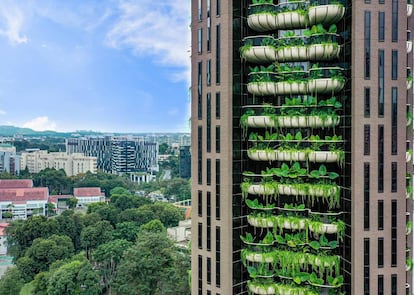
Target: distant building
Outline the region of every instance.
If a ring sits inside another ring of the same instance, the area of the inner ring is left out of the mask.
[[[190,146],[181,146],[179,152],[179,174],[181,178],[188,179],[191,177],[191,157]]]
[[[158,164],[157,160],[158,150],[158,144],[144,139],[143,137],[131,136],[104,136],[102,137],[92,137],[70,138],[66,140],[66,151],[69,153],[83,153],[83,154],[97,157],[97,167],[106,173],[121,174],[129,174],[132,180],[137,179],[137,181],[148,181],[154,177],[142,177],[142,173],[151,175],[158,170]]]
[[[27,167],[30,173],[38,173],[42,170],[48,168],[63,169],[67,176],[72,176],[87,172],[96,173],[97,171],[97,157],[86,156],[81,153],[68,154],[65,152],[53,152],[49,153],[44,150],[28,150],[21,153],[21,158],[20,167],[22,170]]]
[[[92,203],[99,202],[105,202],[105,193],[101,191],[102,190],[98,187],[83,187],[79,188],[74,188],[73,194],[74,196],[78,201],[78,205],[85,206],[86,206]]]
[[[9,144],[4,143],[0,144],[0,171],[3,172],[7,172],[12,174],[17,175],[20,173],[20,156],[16,154],[16,148]]]

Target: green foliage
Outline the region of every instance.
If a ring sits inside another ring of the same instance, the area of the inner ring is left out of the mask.
[[[109,222],[104,220],[105,221],[98,221],[95,225],[91,225],[86,227],[82,230],[80,239],[82,247],[84,248],[87,254],[87,257],[90,257],[91,250],[96,249],[100,245],[112,240],[113,227]]]
[[[20,290],[23,286],[24,285],[24,281],[19,270],[15,266],[11,266],[13,267],[8,268],[4,275],[1,277],[0,282],[0,295],[14,295],[19,294]]]

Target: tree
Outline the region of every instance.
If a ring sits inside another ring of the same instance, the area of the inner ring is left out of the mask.
[[[166,232],[166,229],[159,219],[154,219],[147,223],[142,225],[140,229],[142,230],[140,231],[155,232],[153,233],[159,232],[163,233]]]
[[[112,240],[113,226],[107,221],[98,221],[95,225],[91,225],[84,228],[81,233],[81,245],[85,249],[88,259],[92,250],[97,248],[100,245]]]
[[[117,239],[101,245],[93,252],[93,258],[96,263],[98,268],[100,271],[103,282],[106,289],[110,289],[113,279],[115,276],[117,271],[117,267],[120,261],[125,250],[134,244],[130,242],[122,239]]]
[[[55,168],[47,168],[42,170],[38,173],[34,175],[33,182],[35,186],[47,186],[51,194],[61,194],[69,191],[70,187],[70,182],[63,169],[56,170]]]
[[[23,279],[17,267],[13,266],[7,269],[7,270],[0,280],[0,295],[14,295],[19,294],[21,288],[23,287],[24,283]]]
[[[113,234],[114,239],[123,239],[131,242],[135,242],[139,231],[140,230],[140,226],[134,222],[123,222],[117,224]]]
[[[102,202],[96,202],[98,203],[93,203],[88,206],[88,208],[87,212],[90,213],[96,213],[100,216],[102,220],[106,220],[110,222],[114,227],[117,222],[118,224],[119,216],[119,211],[112,205]]]
[[[78,199],[74,197],[70,197],[70,198],[66,200],[66,205],[71,209],[76,208],[78,201]]]
[[[48,283],[47,292],[48,295],[70,295],[74,294],[85,295],[96,295],[100,294],[99,280],[99,276],[92,268],[91,264],[87,261],[74,260],[63,265],[51,273]]]
[[[115,279],[113,285],[114,290],[120,294],[129,295],[147,295],[152,294],[157,295],[161,294],[170,295],[177,294],[184,295],[191,294],[187,282],[187,276],[182,274],[188,270],[176,269],[176,266],[180,264],[179,259],[183,259],[179,251],[167,236],[166,232],[155,232],[143,230],[137,239],[137,243],[125,251],[123,258],[118,267],[118,271]],[[187,261],[185,267],[190,264],[188,255],[185,259]]]
[[[84,223],[83,214],[79,213],[75,214],[73,210],[65,210],[59,215],[55,217],[55,218],[58,223],[59,228],[59,232],[61,235],[65,235],[71,238],[74,246],[75,252],[79,252],[81,248],[80,237],[81,232],[84,227]]]
[[[139,208],[138,210],[146,210],[148,209],[152,211],[156,217],[157,218],[163,223],[165,227],[170,227],[177,226],[179,221],[184,219],[184,215],[180,208],[176,207],[171,204],[162,202],[157,202],[151,205],[145,205]]]

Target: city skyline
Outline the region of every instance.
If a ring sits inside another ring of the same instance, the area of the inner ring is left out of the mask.
[[[57,0],[37,1],[25,0],[17,2],[5,0],[0,8],[0,51],[3,65],[0,69],[0,125],[10,125],[30,128],[37,131],[50,130],[63,132],[79,130],[90,130],[104,132],[189,132],[189,95],[190,3],[186,0],[153,2],[146,0],[140,2],[123,0],[117,1],[65,1]]]

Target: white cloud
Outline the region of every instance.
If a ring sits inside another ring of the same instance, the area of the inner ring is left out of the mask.
[[[4,1],[0,6],[0,36],[4,36],[8,38],[9,42],[13,44],[23,44],[28,42],[28,38],[21,33],[22,28],[25,20],[23,12],[19,7],[12,2],[8,1]]]
[[[176,66],[186,68],[184,73],[180,75],[175,75],[175,79],[185,80],[190,66],[189,50],[190,46],[190,1],[186,0],[163,0],[155,1],[149,0],[133,1],[125,0],[120,2],[119,7],[119,14],[113,26],[107,34],[106,39],[106,45],[116,48],[131,48],[137,55],[144,56],[152,56],[160,63],[169,66]]]
[[[0,109],[0,115],[6,115],[7,114],[6,111]]]
[[[42,117],[37,117],[23,124],[23,127],[28,128],[30,128],[36,131],[43,131],[47,130],[56,131],[56,123],[52,121],[51,122],[47,116],[40,116]]]

